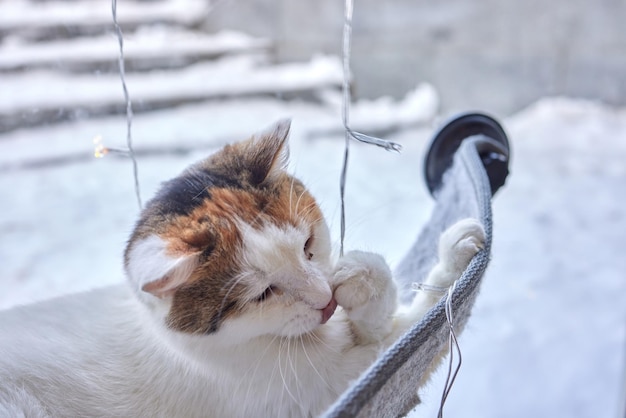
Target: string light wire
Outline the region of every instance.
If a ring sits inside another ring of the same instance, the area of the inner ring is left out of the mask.
[[[351,139],[368,144],[375,145],[390,151],[400,152],[401,148],[401,144],[367,135],[355,131],[350,128],[349,121],[351,98],[351,85],[352,77],[350,65],[353,9],[354,10],[353,0],[346,0],[344,10],[343,40],[342,45],[343,71],[342,94],[342,121],[345,133],[345,141],[343,161],[340,179],[340,197],[341,207],[340,230],[340,256],[344,255],[345,227],[345,194]]]
[[[135,193],[139,209],[141,210],[142,204],[138,174],[138,165],[132,143],[132,122],[133,116],[132,103],[125,79],[124,39],[122,30],[117,19],[117,0],[112,0],[112,16],[119,47],[118,65],[126,106],[126,143],[127,149],[114,149],[105,147],[94,139],[96,147],[95,154],[96,157],[101,157],[110,152],[114,152],[126,155],[131,159],[133,172]]]
[[[462,364],[462,356],[460,346],[458,342],[454,326],[454,322],[452,300],[452,296],[457,284],[457,280],[449,287],[445,303],[445,310],[446,318],[449,329],[448,347],[449,351],[449,357],[447,375],[438,410],[438,418],[443,418],[443,408],[453,386]],[[453,372],[454,357],[455,351],[458,356],[457,364]]]

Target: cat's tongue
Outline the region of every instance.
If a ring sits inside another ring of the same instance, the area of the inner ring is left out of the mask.
[[[321,324],[324,324],[331,318],[335,311],[337,306],[337,303],[334,297],[333,297],[326,307],[322,309],[321,308],[322,316]]]

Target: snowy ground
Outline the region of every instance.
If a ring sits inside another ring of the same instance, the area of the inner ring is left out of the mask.
[[[494,200],[495,225],[493,259],[473,315],[461,341],[464,358],[463,367],[445,409],[447,417],[617,417],[624,390],[624,364],[626,301],[626,264],[623,247],[626,230],[626,112],[591,103],[564,99],[545,99],[504,121],[513,145],[512,176]],[[89,158],[93,136],[102,135],[106,146],[123,145],[125,123],[122,117],[114,117],[13,132],[0,137],[0,195],[4,204],[0,216],[0,270],[4,292],[0,293],[0,307],[6,308],[16,304],[122,281],[121,252],[137,213],[129,161],[109,156],[103,159]],[[146,200],[159,184],[225,142],[244,137],[281,117],[292,116],[291,168],[316,193],[338,238],[338,180],[343,142],[340,134],[319,135],[338,124],[338,109],[311,103],[257,99],[188,106],[135,116],[134,135],[139,152],[142,195]],[[431,127],[404,129],[390,136],[405,146],[401,155],[354,144],[349,172],[347,248],[363,248],[383,253],[393,265],[398,262],[433,207],[422,183],[421,166]],[[435,417],[444,376],[440,373],[427,389],[415,416]]]
[[[507,120],[506,125],[514,148],[512,174],[506,186],[494,201],[494,238],[493,259],[472,317],[462,339],[464,359],[462,372],[446,406],[447,415],[453,417],[623,417],[625,392],[626,258],[623,250],[626,231],[626,111],[611,109],[587,102],[545,99]],[[432,384],[426,400],[428,413],[415,415],[434,417],[442,380],[441,372],[438,381]]]

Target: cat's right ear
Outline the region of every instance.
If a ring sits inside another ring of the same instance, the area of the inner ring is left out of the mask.
[[[247,167],[251,174],[251,179],[254,184],[259,184],[284,169],[288,162],[289,150],[287,143],[291,125],[291,119],[284,119],[278,121],[268,129],[253,138],[255,139],[250,143],[250,147],[246,153]]]
[[[161,299],[171,296],[181,286],[188,282],[192,273],[198,264],[198,253],[175,255],[168,254],[165,241],[155,234],[132,243],[126,257],[126,271],[133,285],[140,291],[149,293]]]

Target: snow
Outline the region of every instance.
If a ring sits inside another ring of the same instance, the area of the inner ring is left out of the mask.
[[[398,101],[389,96],[380,97],[374,100],[363,99],[359,101],[350,109],[349,124],[351,128],[357,131],[386,132],[395,129],[406,128],[431,122],[438,112],[439,106],[439,95],[433,86],[427,83],[421,83],[414,89],[406,93],[405,97]],[[340,90],[323,90],[317,96],[327,105],[334,109],[334,114],[340,114],[342,110],[342,95]],[[312,132],[310,136],[322,136],[327,135],[331,132],[340,133],[338,129],[343,129],[343,126],[336,127],[336,120],[333,118],[333,126],[327,126],[318,132]]]
[[[26,28],[39,29],[68,26],[76,26],[111,25],[111,14],[110,1],[103,7],[97,7],[91,0],[57,1],[0,0],[0,32],[10,32]],[[118,2],[117,10],[119,23],[125,26],[154,21],[192,24],[201,22],[210,10],[211,3],[206,0],[179,0],[171,1],[163,0],[147,2],[127,0]]]
[[[234,54],[268,49],[270,45],[269,41],[251,37],[241,33],[227,31],[214,34],[208,34],[181,29],[165,27],[156,25],[142,28],[124,37],[124,52],[126,61],[166,59],[170,60],[179,60],[185,58],[209,58],[229,54]],[[119,47],[113,34],[108,34],[89,38],[79,38],[68,40],[58,40],[31,44],[15,39],[0,48],[0,70],[5,71],[23,68],[31,69],[38,66],[60,67],[64,69],[76,67],[82,68],[110,63],[116,63],[119,52]]]
[[[174,73],[167,71],[154,71],[147,74],[127,74],[126,81],[135,103],[179,103],[210,98],[217,99],[222,97],[267,94],[281,94],[308,90],[312,88],[337,87],[342,81],[341,65],[336,57],[318,56],[305,63],[288,63],[270,67],[260,64],[266,60],[257,56],[226,57],[217,62],[199,63]],[[63,108],[78,109],[99,109],[120,105],[120,88],[119,74],[83,75],[66,75],[51,71],[40,70],[23,73],[2,75],[0,88],[4,92],[0,98],[0,114],[13,115],[32,109],[39,111]]]

